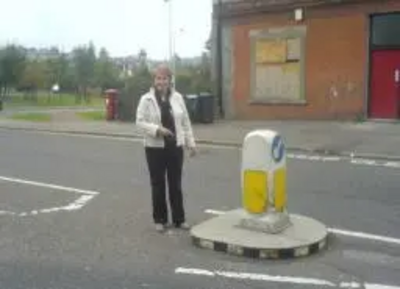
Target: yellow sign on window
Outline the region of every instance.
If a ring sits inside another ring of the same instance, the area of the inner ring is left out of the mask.
[[[298,62],[288,62],[290,63],[283,64],[282,67],[282,72],[285,74],[294,74],[298,75],[300,72],[300,63]]]
[[[269,63],[282,63],[286,62],[287,56],[287,41],[284,39],[261,39],[256,42],[256,64]]]

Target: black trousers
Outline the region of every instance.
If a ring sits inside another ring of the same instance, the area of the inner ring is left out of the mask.
[[[152,199],[153,219],[156,224],[168,224],[168,210],[166,198],[166,181],[168,181],[168,192],[170,208],[171,208],[172,222],[178,225],[185,222],[185,214],[183,205],[182,186],[182,174],[184,155],[182,147],[170,145],[163,148],[146,147],[145,152],[150,176],[150,180],[152,192]]]

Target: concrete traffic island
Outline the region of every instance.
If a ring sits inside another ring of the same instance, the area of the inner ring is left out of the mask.
[[[280,135],[273,131],[265,130],[257,130],[248,134],[244,141],[242,153],[242,169],[241,184],[243,204],[243,208],[227,212],[195,226],[191,230],[191,237],[194,245],[198,247],[240,256],[263,259],[286,259],[307,256],[318,252],[326,248],[327,244],[328,231],[326,226],[320,222],[309,217],[288,213],[286,207],[287,203],[286,186],[286,155],[284,143]]]
[[[270,259],[284,259],[308,256],[318,252],[326,247],[327,231],[325,225],[311,218],[298,215],[290,215],[291,226],[279,234],[267,235],[263,232],[249,231],[237,225],[246,214],[245,210],[239,209],[227,213],[204,222],[192,228],[191,235],[193,244],[199,247],[212,250],[251,258]]]

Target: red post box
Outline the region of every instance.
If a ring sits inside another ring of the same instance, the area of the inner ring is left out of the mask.
[[[106,118],[108,121],[115,120],[117,116],[117,110],[118,94],[119,94],[118,90],[114,89],[109,89],[105,91],[105,100],[106,114]]]

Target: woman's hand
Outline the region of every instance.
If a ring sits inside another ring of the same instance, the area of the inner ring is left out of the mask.
[[[158,128],[157,132],[157,136],[162,137],[171,137],[173,136],[173,132],[172,132],[168,129],[164,127],[163,128],[162,126]]]
[[[196,156],[198,152],[196,148],[197,147],[187,147],[189,154],[190,157],[192,157]]]

